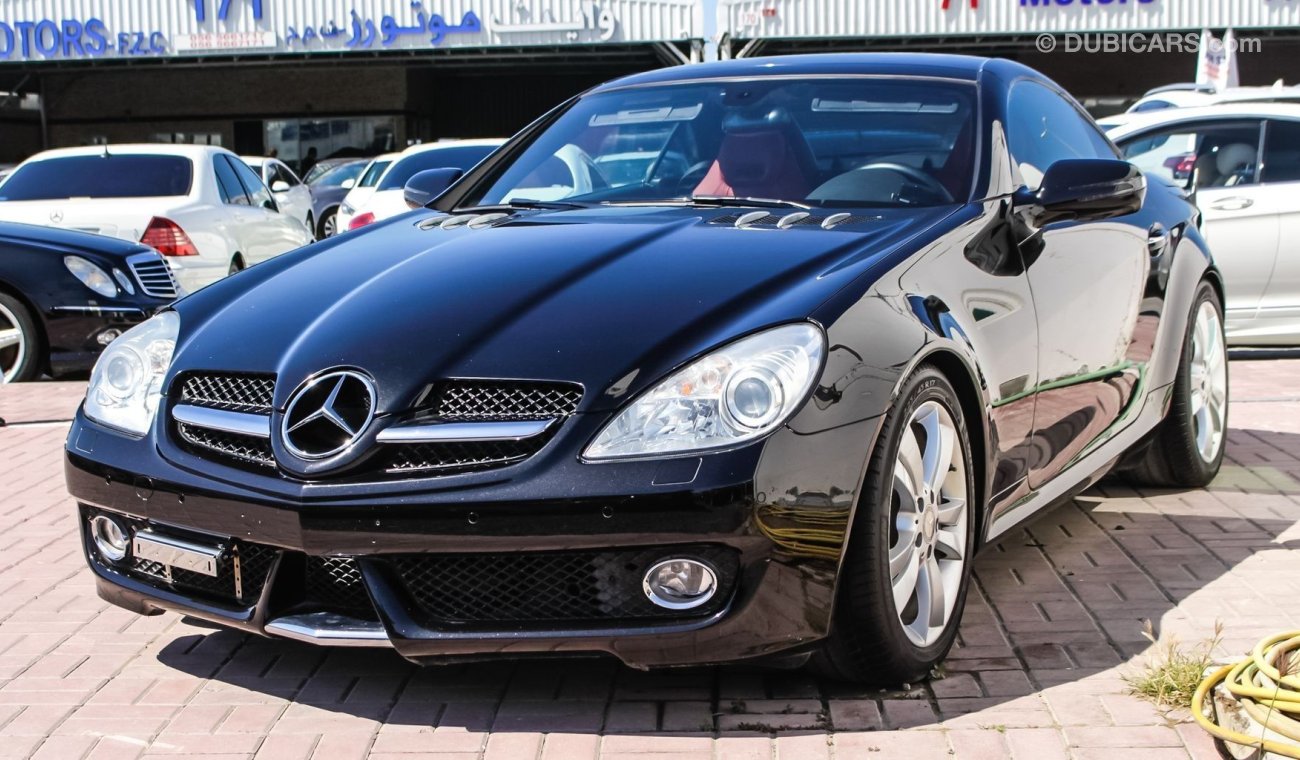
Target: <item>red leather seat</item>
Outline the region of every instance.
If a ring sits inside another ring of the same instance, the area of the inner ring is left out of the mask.
[[[734,197],[753,197],[798,200],[805,198],[813,187],[809,169],[804,165],[812,162],[811,153],[794,123],[768,115],[771,121],[728,131],[724,136],[716,159],[703,179],[694,190],[694,195]]]

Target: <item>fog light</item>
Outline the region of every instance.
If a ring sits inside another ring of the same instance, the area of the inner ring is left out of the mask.
[[[97,549],[103,558],[111,562],[118,562],[126,557],[128,546],[128,539],[127,532],[117,520],[102,514],[91,518],[91,528],[92,538]]]
[[[643,579],[643,589],[650,601],[659,606],[670,609],[690,609],[706,603],[716,593],[717,585],[715,572],[707,565],[699,561],[682,558],[662,560],[650,568]]]
[[[114,328],[110,328],[98,334],[96,338],[97,343],[102,346],[107,346],[122,335],[121,330]]]

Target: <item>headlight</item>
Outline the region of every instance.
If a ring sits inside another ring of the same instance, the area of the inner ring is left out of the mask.
[[[142,435],[148,431],[158,407],[163,378],[170,365],[179,329],[179,316],[174,312],[164,312],[133,328],[112,342],[99,358],[92,373],[84,406],[87,417],[98,422],[130,433]]]
[[[354,213],[356,209],[347,202],[342,202],[339,209],[339,213],[350,215]]]
[[[93,291],[105,297],[116,297],[119,289],[106,272],[88,260],[78,256],[70,255],[64,257],[64,265],[72,275]]]
[[[732,447],[759,438],[780,426],[793,414],[806,397],[819,372],[825,350],[825,337],[820,327],[805,323],[774,328],[738,341],[705,356],[671,376],[637,398],[600,432],[583,454],[588,461],[677,454]]]

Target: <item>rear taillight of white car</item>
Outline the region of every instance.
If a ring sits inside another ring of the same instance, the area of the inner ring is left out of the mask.
[[[354,230],[373,223],[377,220],[373,212],[366,212],[352,218],[349,223],[348,230]]]
[[[192,256],[199,255],[198,250],[184,230],[177,223],[162,217],[153,217],[145,230],[140,242],[153,248],[165,256]]]

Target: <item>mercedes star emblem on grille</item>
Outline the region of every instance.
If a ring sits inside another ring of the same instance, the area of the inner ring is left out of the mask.
[[[339,370],[325,373],[309,381],[297,390],[290,399],[281,426],[283,441],[290,452],[300,458],[310,460],[324,459],[343,452],[360,439],[373,418],[376,401],[375,389],[371,380],[357,371]]]

